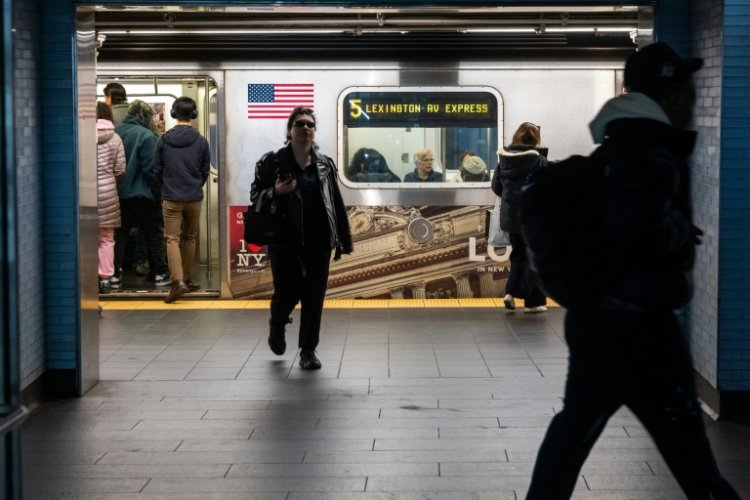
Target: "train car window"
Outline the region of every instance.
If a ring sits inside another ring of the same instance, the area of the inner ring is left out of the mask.
[[[498,139],[502,133],[502,101],[497,90],[487,87],[385,88],[360,87],[347,89],[339,96],[339,162],[344,183],[351,188],[455,188],[463,186],[484,186],[488,184],[497,159]]]

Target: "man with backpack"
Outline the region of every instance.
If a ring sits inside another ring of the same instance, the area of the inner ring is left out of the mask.
[[[690,500],[740,499],[719,472],[704,430],[701,409],[697,400],[689,343],[673,310],[686,305],[691,298],[691,271],[702,231],[692,224],[688,162],[697,134],[688,130],[696,95],[691,75],[702,67],[702,59],[681,59],[669,45],[655,42],[632,55],[625,64],[625,83],[628,92],[607,102],[589,126],[596,143],[602,144],[589,158],[577,157],[592,181],[587,189],[599,191],[583,198],[602,203],[588,207],[593,216],[585,221],[590,227],[585,250],[599,255],[597,268],[584,271],[595,276],[576,288],[577,297],[564,294],[569,278],[563,273],[544,275],[556,267],[543,262],[545,247],[535,254],[535,234],[527,238],[532,257],[538,257],[541,280],[560,288],[566,307],[565,332],[570,354],[563,409],[553,419],[538,453],[527,500],[569,499],[585,460],[613,412],[625,404],[646,427],[673,474]],[[573,159],[561,162],[567,171],[576,171]],[[534,214],[523,233],[534,232]],[[534,178],[528,190],[533,194]],[[575,239],[566,243],[575,247]]]

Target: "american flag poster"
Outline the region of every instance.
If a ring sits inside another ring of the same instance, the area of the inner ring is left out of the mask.
[[[314,104],[314,84],[310,83],[265,83],[261,84],[248,84],[248,119],[286,119],[294,108],[301,105],[312,109]]]

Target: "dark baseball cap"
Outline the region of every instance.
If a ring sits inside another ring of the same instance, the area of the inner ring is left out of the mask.
[[[624,85],[632,92],[641,92],[656,100],[660,99],[673,84],[684,80],[702,67],[704,59],[698,58],[691,58],[683,59],[667,43],[657,42],[644,47],[629,57],[626,62],[624,73]]]

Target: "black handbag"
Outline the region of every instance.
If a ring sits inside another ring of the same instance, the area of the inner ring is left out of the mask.
[[[265,245],[271,245],[279,243],[282,231],[282,221],[280,216],[275,213],[273,202],[271,206],[265,205],[263,210],[257,211],[253,205],[248,206],[248,210],[243,213],[244,231],[244,238],[245,242],[260,246]]]

